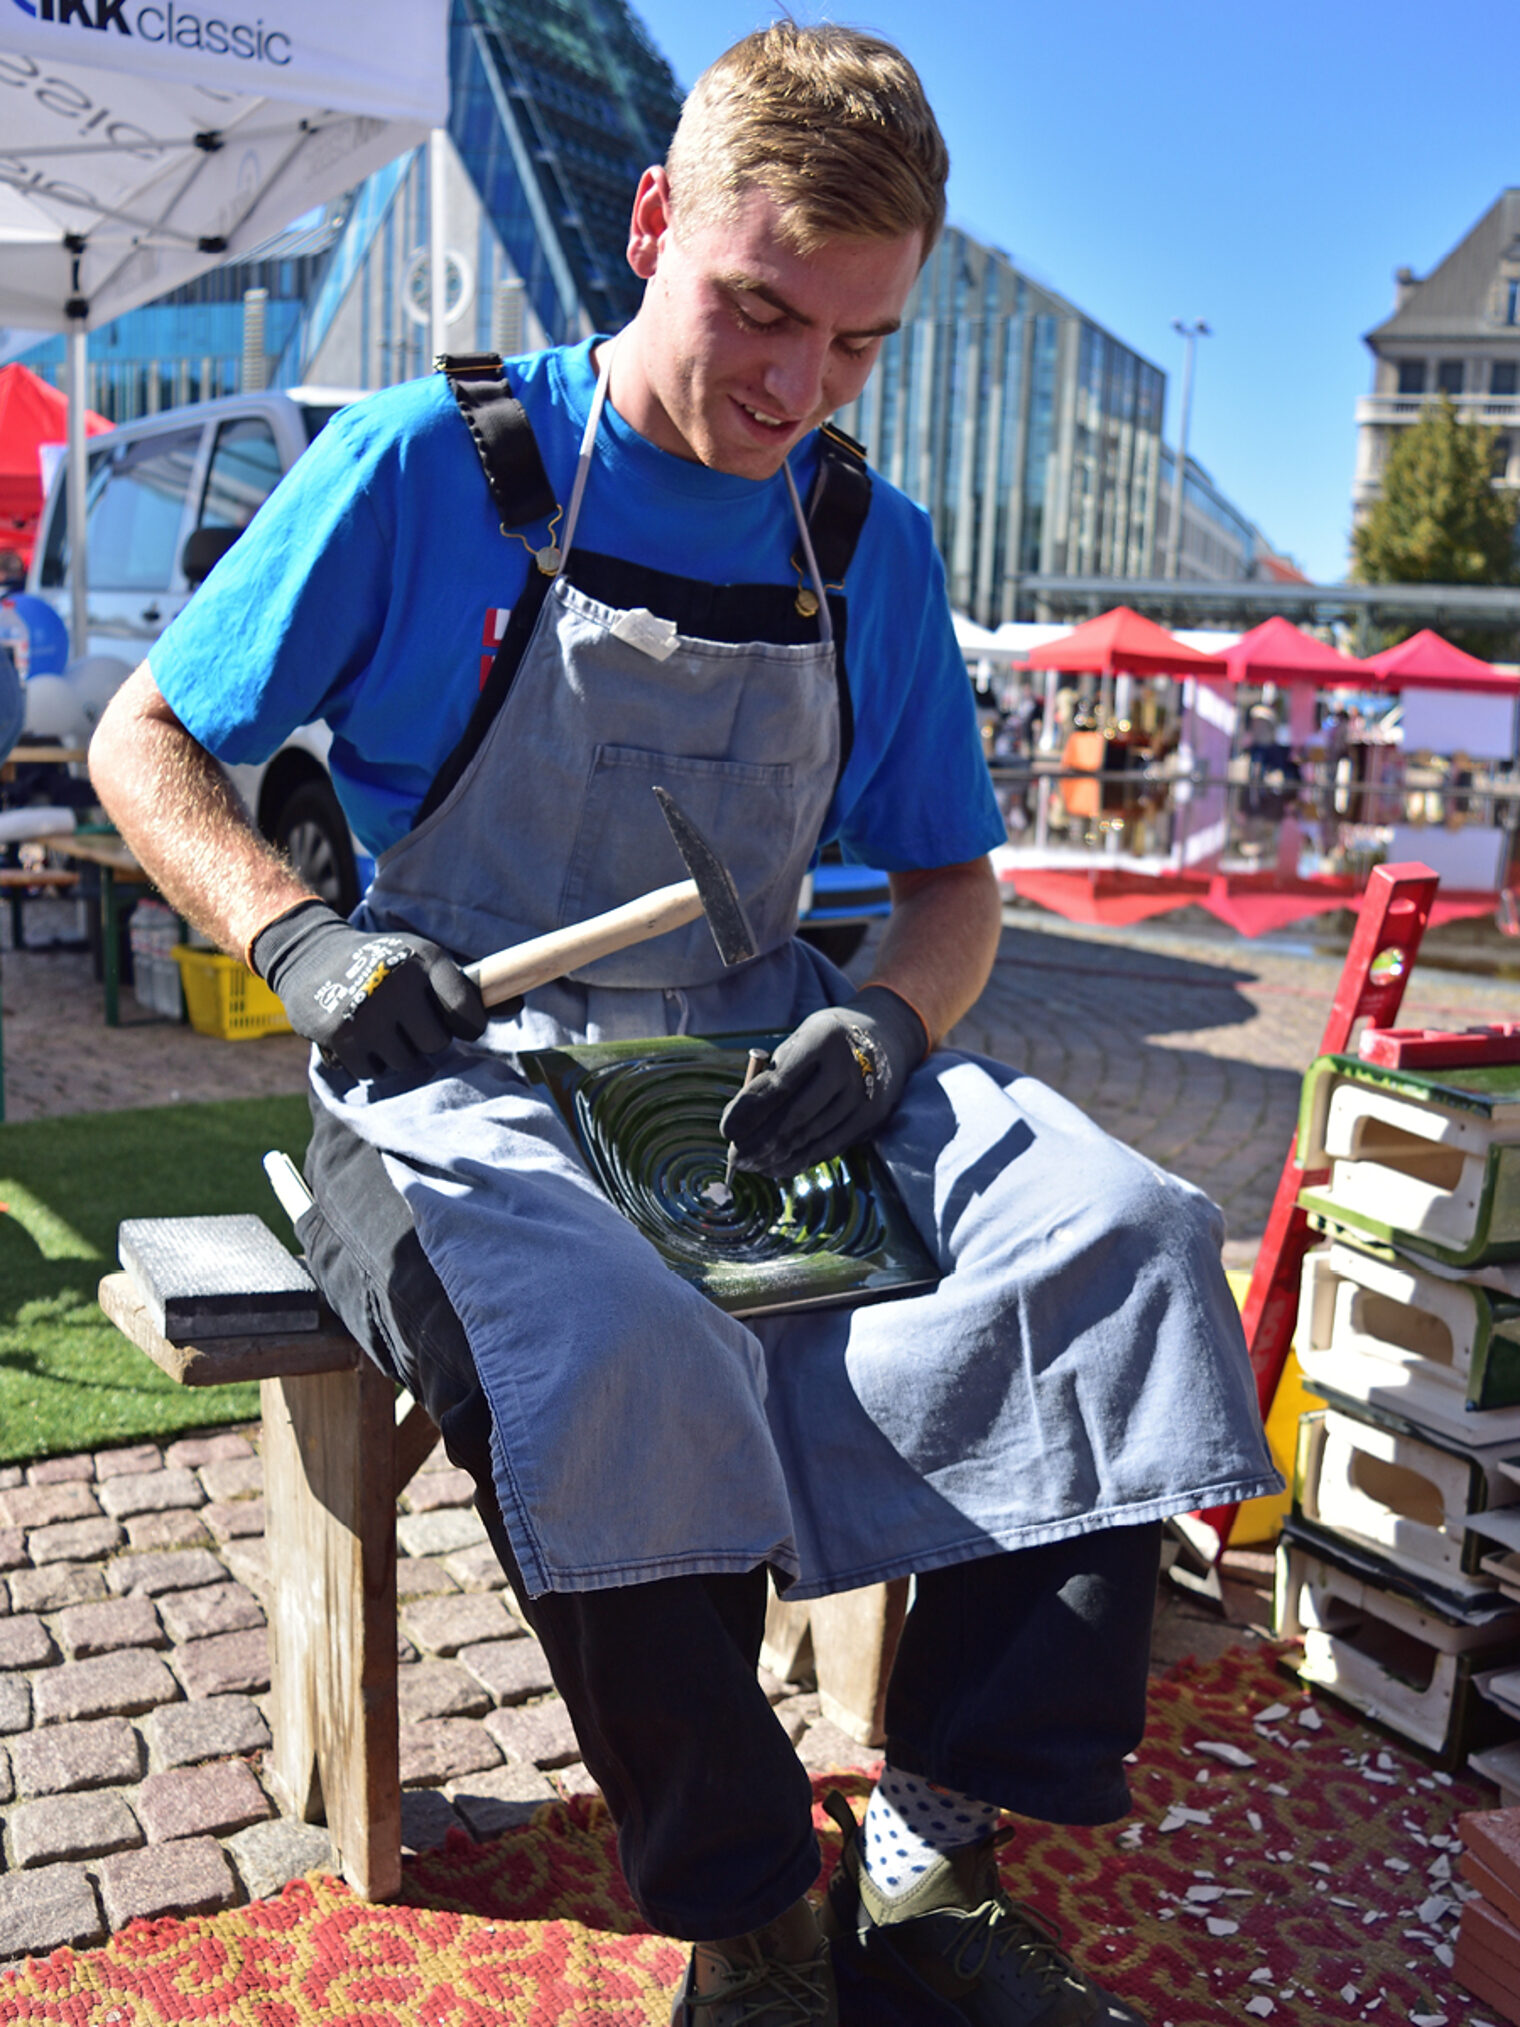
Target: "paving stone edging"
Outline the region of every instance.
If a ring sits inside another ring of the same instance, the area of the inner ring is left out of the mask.
[[[289,1879],[332,1862],[325,1829],[281,1818],[265,1773],[270,1737],[266,1616],[268,1569],[257,1427],[0,1468],[0,1964],[67,1945],[92,1946],[134,1918],[207,1912],[276,1893]],[[473,1485],[438,1449],[402,1496],[398,1511],[398,1638],[403,1847],[412,1852],[440,1845],[454,1826],[479,1840],[496,1835],[554,1797],[595,1791],[537,1642],[520,1621],[472,1504]],[[867,1765],[873,1757],[821,1716],[817,1698],[768,1679],[767,1690],[806,1765]]]

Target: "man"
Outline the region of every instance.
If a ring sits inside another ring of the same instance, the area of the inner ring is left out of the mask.
[[[329,1298],[377,1360],[423,1400],[479,1486],[480,1507],[618,1823],[623,1869],[648,1920],[696,1946],[674,2013],[681,2027],[777,2027],[837,2019],[835,1978],[871,1993],[863,2017],[1048,2027],[1133,2019],[1002,1895],[991,1853],[1000,1807],[1072,1823],[1110,1821],[1128,1805],[1122,1762],[1140,1736],[1160,1516],[1273,1487],[1236,1320],[1218,1265],[1218,1214],[1025,1077],[937,1046],[987,980],[1000,922],[986,850],[1002,836],[926,518],[819,425],[859,392],[943,222],[946,151],[910,65],[870,36],[780,23],[729,50],[692,92],[667,164],[640,179],[627,253],[647,292],[626,332],[500,369],[480,362],[367,399],[335,420],[105,716],[91,756],[99,793],[166,894],[271,982],[315,1050],[307,1252]],[[692,1290],[601,1197],[519,1052],[575,1040],[762,1030],[787,1036],[722,1122],[743,1168],[783,1176],[877,1136],[943,1279],[892,1303],[733,1321]],[[832,1953],[804,1896],[818,1869],[806,1780],[755,1679],[768,1567],[806,1596],[915,1571],[918,1589],[892,1680],[887,1768],[832,1896]],[[762,954],[725,975],[701,923],[589,965],[491,1018],[459,965],[671,878],[652,782],[667,784],[734,868]],[[353,926],[340,922],[252,832],[216,764],[267,754],[295,723],[330,723],[334,781],[380,872]],[[891,872],[894,913],[861,990],[793,937],[801,876],[828,838]]]

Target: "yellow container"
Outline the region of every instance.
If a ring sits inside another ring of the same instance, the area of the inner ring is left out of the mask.
[[[1306,1390],[1296,1352],[1291,1349],[1273,1396],[1265,1427],[1272,1458],[1289,1484],[1280,1494],[1266,1495],[1241,1503],[1231,1532],[1229,1546],[1238,1547],[1266,1544],[1276,1540],[1290,1507],[1299,1416],[1320,1406],[1320,1401]],[[1243,1309],[1251,1278],[1249,1271],[1235,1270],[1227,1275],[1238,1305]]]
[[[250,1039],[267,1034],[290,1031],[290,1022],[277,995],[238,959],[213,951],[176,944],[173,954],[179,966],[189,1022],[198,1032],[230,1040]]]

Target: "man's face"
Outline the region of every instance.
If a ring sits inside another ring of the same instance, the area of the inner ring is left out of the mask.
[[[763,191],[750,191],[731,222],[672,227],[664,170],[646,170],[634,207],[629,263],[648,284],[639,317],[618,342],[610,394],[623,417],[659,448],[728,473],[762,481],[777,473],[786,454],[814,427],[861,392],[885,336],[895,329],[922,261],[921,235],[915,231],[893,239],[836,238],[805,257],[791,249],[780,235],[778,206]]]

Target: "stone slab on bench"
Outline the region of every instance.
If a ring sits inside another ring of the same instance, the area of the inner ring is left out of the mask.
[[[268,1332],[308,1332],[320,1327],[320,1297],[310,1274],[255,1214],[238,1214],[126,1219],[119,1225],[118,1248],[120,1263],[133,1279],[151,1316],[163,1335],[176,1343]]]

